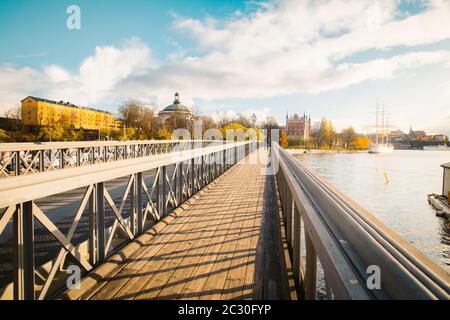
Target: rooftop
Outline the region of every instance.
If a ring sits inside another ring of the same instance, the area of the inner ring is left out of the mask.
[[[175,93],[175,97],[173,102],[174,103],[164,108],[163,111],[182,111],[191,112],[191,109],[188,107],[182,104],[181,105],[180,98],[178,93],[179,92]]]
[[[89,110],[102,113],[113,114],[110,112],[98,109],[91,108],[82,106],[78,106],[73,104],[69,102],[60,101],[56,101],[42,98],[31,96],[29,96],[20,101],[22,102],[27,99],[31,98],[37,101],[60,105],[62,106],[76,108],[85,110]]]

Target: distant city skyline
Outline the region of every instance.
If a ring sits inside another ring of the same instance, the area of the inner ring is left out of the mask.
[[[385,104],[391,115],[390,122],[396,128],[408,133],[409,127],[429,133],[450,134],[450,0],[384,0],[376,2],[365,0],[305,1],[286,0],[272,1],[197,1],[190,3],[181,0],[167,2],[134,0],[130,1],[39,1],[19,0],[0,2],[0,28],[8,31],[0,33],[0,41],[3,45],[0,54],[0,113],[19,104],[21,99],[30,95],[95,107],[113,112],[130,97],[161,108],[171,103],[173,92],[178,91],[185,104],[196,106],[205,114],[224,113],[254,113],[261,118],[272,114],[280,124],[284,124],[286,111],[311,114],[313,121],[324,116],[332,120],[338,130],[351,125],[361,132],[367,132],[366,126],[372,125],[377,98]],[[71,30],[66,27],[67,7],[75,3],[81,9],[81,30]]]

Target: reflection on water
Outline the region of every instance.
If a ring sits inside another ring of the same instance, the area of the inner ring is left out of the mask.
[[[440,165],[450,161],[450,152],[444,151],[399,151],[389,154],[370,154],[366,153],[348,154],[320,154],[298,155],[297,158],[355,200],[423,252],[450,272],[450,226],[441,218],[435,217],[435,212],[427,203],[427,193],[442,193],[442,169]],[[385,173],[390,181],[386,184]]]

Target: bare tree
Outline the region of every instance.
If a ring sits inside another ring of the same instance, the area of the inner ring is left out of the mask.
[[[340,135],[340,138],[342,142],[346,149],[349,149],[351,145],[352,141],[354,141],[358,136],[353,127],[351,125],[349,128],[343,129]]]
[[[21,108],[17,106],[15,107],[13,107],[5,111],[3,115],[4,115],[5,118],[14,119],[21,119],[22,115],[21,114]]]
[[[127,128],[135,128],[140,135],[144,134],[148,138],[152,138],[161,127],[161,124],[154,111],[151,107],[144,106],[136,100],[129,100],[118,109],[121,119]]]

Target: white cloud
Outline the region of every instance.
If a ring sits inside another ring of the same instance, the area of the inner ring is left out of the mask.
[[[205,53],[199,56],[177,47],[179,54],[172,54],[165,64],[158,64],[152,56],[151,48],[137,39],[130,39],[121,47],[97,47],[94,54],[83,61],[77,73],[72,74],[60,66],[53,65],[46,67],[43,71],[6,65],[0,67],[0,109],[8,106],[29,94],[39,94],[48,98],[68,100],[80,104],[116,104],[128,98],[136,98],[145,102],[170,103],[174,91],[181,91],[183,102],[190,104],[197,98],[207,100],[227,98],[258,98],[297,93],[317,93],[346,87],[370,80],[390,79],[402,72],[431,64],[439,63],[446,67],[450,66],[449,51],[428,51],[422,47],[420,52],[415,52],[413,46],[433,43],[450,38],[450,1],[429,1],[425,12],[406,17],[398,9],[398,1],[382,0],[375,2],[371,0],[325,0],[315,1],[281,0],[276,2],[266,2],[250,15],[236,14],[232,19],[218,20],[211,18],[200,20],[175,16],[174,28],[191,37]],[[406,53],[398,54],[393,51],[382,59],[367,58],[364,62],[352,63],[352,55],[371,50],[382,50],[386,52],[398,47],[409,48]]]

